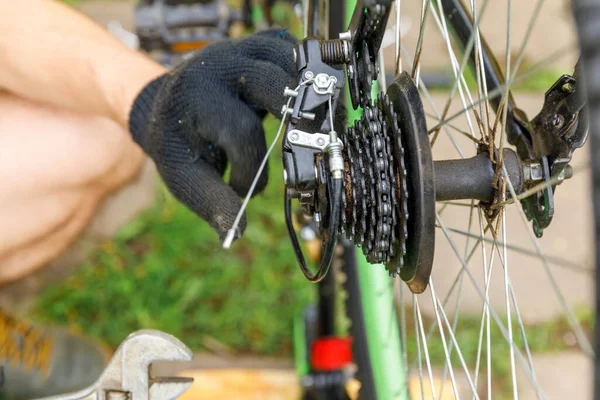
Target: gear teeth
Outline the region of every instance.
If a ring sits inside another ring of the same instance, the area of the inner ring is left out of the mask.
[[[408,220],[409,216],[408,205],[409,194],[408,189],[407,175],[404,150],[400,138],[401,133],[398,124],[398,115],[394,110],[393,105],[388,96],[382,93],[378,98],[377,105],[384,113],[393,133],[393,137],[398,138],[395,143],[399,147],[396,149],[400,156],[393,165],[396,167],[397,187],[397,196],[395,204],[397,204],[399,222],[397,225],[398,245],[399,251],[403,256],[398,258],[399,262],[396,273],[400,273],[400,270],[403,265],[404,257],[406,254],[406,241],[408,234]],[[393,152],[388,153],[394,158],[393,157]]]
[[[392,272],[399,273],[406,253],[406,246],[408,211],[408,195],[404,157],[404,150],[395,148],[401,144],[397,116],[388,97],[382,94],[377,98],[375,106],[365,107],[362,118],[356,121],[353,128],[349,128],[344,138],[344,157],[348,166],[347,171],[351,176],[345,181],[351,183],[352,187],[348,193],[353,197],[351,202],[344,196],[344,209],[341,230],[347,232],[353,242],[360,247],[370,263],[388,263],[394,257],[399,261]],[[401,154],[400,160],[396,160],[395,154]],[[399,253],[402,257],[395,257]]]

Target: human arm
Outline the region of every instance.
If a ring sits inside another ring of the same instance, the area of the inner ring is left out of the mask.
[[[55,0],[0,0],[0,87],[27,99],[79,112],[99,115],[113,119],[124,127],[128,126],[129,112],[136,96],[146,84],[167,70],[145,55],[128,48],[101,26],[77,11]]]

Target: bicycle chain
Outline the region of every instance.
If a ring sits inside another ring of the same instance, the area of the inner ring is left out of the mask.
[[[357,246],[361,247],[369,263],[388,263],[397,253],[401,251],[400,265],[396,265],[392,273],[398,273],[402,265],[406,249],[408,210],[408,193],[406,179],[406,171],[402,148],[400,148],[401,159],[395,161],[393,143],[401,147],[399,139],[400,135],[396,114],[388,97],[381,93],[375,106],[365,108],[361,119],[356,121],[343,138],[346,175],[346,185],[343,197],[342,229]]]

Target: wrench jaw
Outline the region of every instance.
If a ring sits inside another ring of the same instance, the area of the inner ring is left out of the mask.
[[[129,335],[121,344],[114,354],[100,378],[91,386],[80,391],[68,394],[55,396],[37,400],[168,400],[175,399],[187,390],[193,383],[193,378],[167,377],[150,378],[150,365],[156,361],[190,361],[193,356],[192,351],[184,344],[173,336],[157,330],[140,330]]]
[[[190,388],[193,383],[193,378],[181,377],[172,377],[168,378],[154,378],[150,387],[149,400],[173,400],[180,396]]]

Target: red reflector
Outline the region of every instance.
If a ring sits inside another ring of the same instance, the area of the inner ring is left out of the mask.
[[[329,371],[340,369],[352,363],[352,352],[351,348],[352,342],[352,338],[328,337],[330,338],[319,338],[312,344],[311,353],[311,365],[314,370]]]

